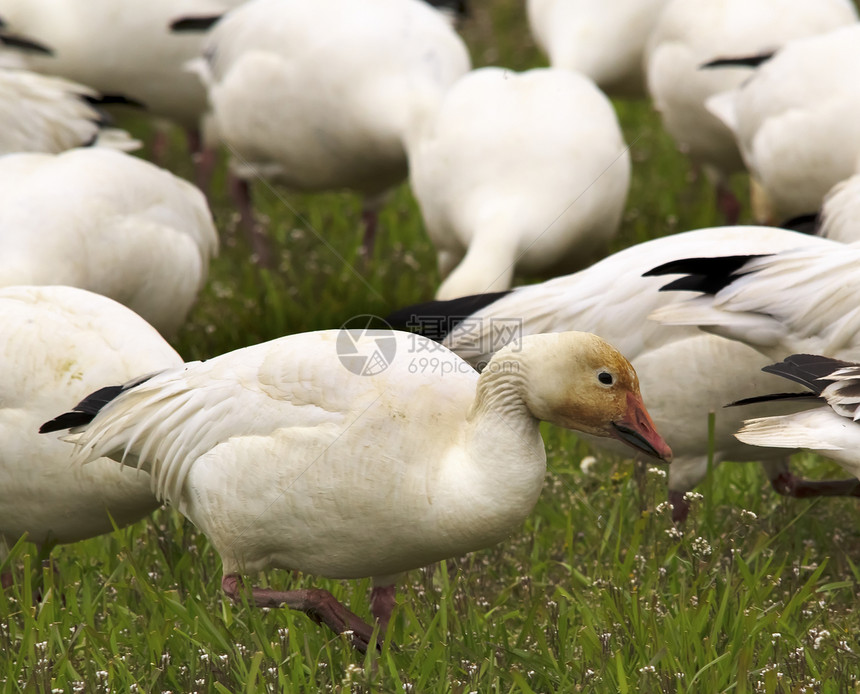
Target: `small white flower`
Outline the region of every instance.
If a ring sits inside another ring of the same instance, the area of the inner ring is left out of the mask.
[[[649,475],[650,474],[656,477],[663,478],[667,478],[667,473],[664,469],[655,467],[649,467],[647,471]]]
[[[583,474],[590,475],[594,474],[592,469],[597,462],[597,458],[590,455],[583,458],[580,463],[580,469]]]
[[[693,502],[702,500],[704,498],[702,494],[697,492],[689,491],[684,494],[684,500],[688,502]]]
[[[656,668],[652,665],[648,665],[639,669],[639,673],[642,674],[652,674],[656,672]]]
[[[712,552],[712,548],[705,538],[701,537],[696,537],[691,544],[693,551],[705,557],[710,556]]]
[[[740,516],[745,519],[752,520],[756,520],[757,516],[754,512],[744,509],[740,510]]]

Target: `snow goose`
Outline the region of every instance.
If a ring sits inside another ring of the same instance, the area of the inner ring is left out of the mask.
[[[679,274],[683,275],[662,288],[674,294],[675,290],[697,292],[698,296],[664,305],[652,313],[653,319],[668,325],[698,326],[707,331],[750,345],[774,361],[795,353],[810,353],[851,360],[860,359],[860,311],[856,299],[860,291],[860,243],[843,244],[819,238],[817,243],[762,255],[735,254],[726,257],[686,258],[667,263],[650,271],[652,275]]]
[[[664,9],[648,41],[646,52],[646,69],[648,88],[665,128],[675,141],[717,186],[719,204],[730,223],[736,222],[739,211],[737,203],[727,186],[728,176],[744,167],[732,131],[705,107],[708,97],[738,86],[751,75],[751,69],[742,67],[725,67],[717,69],[700,69],[703,64],[717,58],[754,55],[772,51],[792,39],[828,31],[857,21],[857,12],[851,0],[703,0],[696,2],[672,0]]]
[[[0,287],[0,422],[0,564],[5,560],[9,548],[25,535],[38,546],[72,542],[112,531],[114,522],[121,526],[136,521],[158,507],[147,474],[120,468],[110,460],[100,459],[84,467],[69,466],[72,445],[37,434],[40,424],[64,407],[107,382],[121,382],[147,372],[181,365],[182,359],[142,318],[112,300],[77,288],[55,287]],[[8,585],[12,575],[5,574],[2,583]]]
[[[208,34],[199,70],[207,84],[215,129],[232,154],[232,168],[239,178],[237,202],[257,255],[268,256],[265,241],[253,224],[247,182],[256,177],[276,178],[291,188],[310,192],[347,188],[365,195],[366,251],[372,244],[376,213],[385,192],[407,176],[405,141],[435,109],[444,91],[471,66],[466,47],[442,14],[420,0],[369,0],[359,3],[349,0],[251,0],[225,16]]]
[[[31,56],[26,60],[30,69],[80,82],[102,93],[119,94],[144,104],[148,113],[171,121],[184,128],[189,134],[189,145],[199,162],[206,159],[199,130],[200,120],[206,109],[206,93],[197,76],[185,69],[185,63],[201,54],[202,34],[173,34],[169,29],[170,22],[178,16],[203,13],[213,14],[225,11],[236,4],[236,0],[153,0],[118,3],[114,0],[0,0],[0,14],[12,30],[44,43],[51,48],[52,56]],[[203,162],[199,175],[201,183],[205,183],[207,162]]]
[[[602,90],[613,96],[638,98],[646,95],[643,65],[643,55],[647,39],[666,0],[526,0],[529,25],[537,44],[547,54],[551,66],[583,73],[593,79]]]
[[[827,191],[856,172],[860,163],[860,120],[856,115],[860,108],[860,23],[789,42],[758,68],[747,81],[725,94],[719,94],[708,101],[708,107],[732,130],[750,174],[761,188],[767,201],[761,220],[773,223],[818,210]]]
[[[78,286],[113,298],[136,311],[164,334],[171,335],[181,326],[206,278],[210,258],[217,250],[217,234],[203,194],[189,183],[143,160],[107,148],[74,149],[57,155],[33,153],[8,155],[0,158],[0,286],[27,284],[61,284]]]
[[[538,420],[624,441],[636,449],[668,460],[672,453],[656,431],[640,398],[635,371],[620,353],[596,336],[580,333],[532,336],[497,354],[481,376],[455,354],[420,336],[386,330],[306,332],[238,350],[204,362],[193,362],[84,400],[74,411],[44,425],[43,432],[71,428],[81,462],[105,455],[151,472],[154,491],[204,531],[223,559],[223,589],[235,600],[242,594],[241,574],[276,567],[336,578],[373,577],[372,611],[384,629],[394,602],[394,582],[402,572],[499,542],[516,531],[537,500],[545,477],[545,452]],[[254,587],[251,592],[257,606],[286,605],[306,612],[339,633],[351,629],[354,644],[363,651],[372,641],[372,629],[323,590],[279,591]]]
[[[746,421],[736,437],[751,445],[790,448],[804,448],[837,461],[851,474],[860,479],[860,373],[860,364],[817,355],[797,354],[788,357],[782,362],[765,367],[765,370],[806,386],[810,391],[797,394],[782,394],[752,398],[756,401],[791,397],[822,406],[789,415],[751,419]],[[860,489],[854,494],[860,496]]]
[[[657,264],[692,255],[711,256],[727,253],[767,253],[794,247],[844,247],[834,242],[786,230],[763,227],[726,227],[692,231],[653,240],[623,250],[578,273],[505,292],[405,308],[389,317],[389,321],[444,340],[443,344],[480,369],[495,351],[517,335],[582,330],[598,334],[624,353],[638,371],[642,392],[657,425],[674,452],[674,461],[669,471],[669,497],[675,507],[676,520],[684,519],[688,509],[684,494],[702,481],[707,473],[709,412],[715,412],[715,460],[755,460],[780,455],[780,460],[766,460],[766,474],[780,492],[800,494],[814,484],[789,476],[782,454],[741,445],[733,436],[748,413],[722,408],[726,403],[778,388],[776,377],[758,372],[771,360],[748,346],[702,332],[692,327],[663,326],[648,318],[658,307],[674,307],[684,300],[683,295],[657,291],[666,279],[641,276]],[[774,414],[773,405],[763,404],[752,415]],[[593,441],[605,447],[607,440]]]
[[[540,69],[518,74],[499,68],[484,68],[466,74],[449,90],[421,136],[409,142],[410,180],[429,234],[437,249],[440,272],[444,279],[436,297],[444,299],[509,288],[515,272],[552,274],[584,267],[601,255],[617,230],[629,188],[630,158],[613,107],[589,78],[565,70]]]
[[[39,74],[28,70],[0,68],[0,156],[14,152],[34,152],[57,153],[76,147],[94,145],[110,147],[124,151],[136,149],[140,144],[123,130],[107,127],[109,122],[98,108],[101,98],[97,92],[85,86],[59,78]]]
[[[821,236],[845,243],[850,243],[860,240],[860,173],[839,183],[828,192],[824,199],[820,216],[820,228],[818,232]]]

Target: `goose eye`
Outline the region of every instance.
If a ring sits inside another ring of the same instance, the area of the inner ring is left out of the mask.
[[[613,382],[613,378],[611,374],[605,371],[601,371],[598,375],[598,378],[601,383],[607,385],[611,385]]]

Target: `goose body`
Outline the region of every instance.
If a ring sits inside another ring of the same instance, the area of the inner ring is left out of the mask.
[[[191,184],[145,161],[103,148],[76,149],[60,154],[15,154],[0,158],[0,286],[27,284],[61,284],[76,286],[109,296],[135,310],[164,334],[170,335],[181,326],[206,278],[209,260],[217,252],[218,236],[203,195]]]
[[[715,460],[755,460],[782,454],[742,446],[733,436],[745,416],[772,414],[774,405],[759,405],[757,410],[723,409],[725,403],[777,389],[778,378],[758,371],[771,360],[751,347],[683,326],[663,326],[648,318],[655,310],[680,305],[687,296],[673,292],[658,292],[666,278],[641,276],[657,264],[691,256],[704,257],[734,253],[766,253],[800,246],[844,248],[837,243],[791,231],[764,227],[722,227],[687,232],[653,240],[620,251],[582,271],[539,284],[520,287],[508,293],[449,302],[435,302],[398,311],[390,320],[420,328],[425,317],[429,317],[425,325],[435,328],[446,315],[464,319],[445,336],[443,344],[480,369],[495,352],[515,336],[577,329],[595,333],[616,345],[631,361],[639,375],[642,392],[657,425],[674,451],[674,460],[669,472],[670,499],[683,510],[683,494],[703,480],[707,471],[709,411],[715,413]],[[785,471],[782,462],[769,462],[767,472],[771,479]],[[594,439],[598,445],[612,447],[611,441]]]
[[[860,174],[856,174],[833,187],[826,195],[822,204],[819,235],[845,243],[860,241]]]
[[[856,299],[860,289],[860,243],[844,244],[821,239],[817,243],[759,256],[740,255],[730,258],[718,258],[706,264],[682,260],[659,272],[684,275],[682,289],[698,292],[697,296],[664,306],[652,313],[654,319],[669,325],[698,326],[707,331],[750,345],[774,361],[795,353],[819,354],[849,360],[860,359],[860,311]]]
[[[745,82],[726,94],[716,95],[708,105],[732,129],[747,168],[766,194],[769,220],[779,221],[818,210],[828,190],[860,169],[860,121],[856,116],[860,103],[860,23],[856,23],[825,33],[791,41],[757,69]]]
[[[516,530],[538,498],[545,474],[545,453],[538,427],[539,419],[618,438],[663,457],[672,455],[651,424],[638,393],[635,373],[623,356],[592,335],[570,334],[525,339],[519,347],[497,356],[492,368],[480,377],[456,355],[418,336],[390,331],[360,332],[328,331],[286,337],[166,371],[120,393],[73,432],[82,461],[105,454],[151,472],[154,491],[203,529],[222,557],[226,582],[241,573],[276,567],[342,578],[373,576],[376,587],[393,585],[396,574],[440,559],[492,545]],[[353,360],[375,351],[384,357],[381,371]],[[73,413],[45,426],[48,431],[80,423]],[[358,646],[366,647],[370,631],[356,625]],[[420,369],[420,356],[436,358],[439,367]],[[359,356],[338,357],[358,345]],[[271,596],[262,589],[254,589],[259,601]]]
[[[438,111],[425,130],[410,146],[410,180],[429,234],[437,249],[443,281],[436,296],[443,299],[510,288],[514,272],[547,274],[586,266],[602,252],[618,228],[626,199],[630,177],[630,159],[612,104],[587,77],[564,70],[540,69],[518,74],[498,68],[483,68],[463,76],[445,96]]]
[[[851,474],[860,479],[860,383],[860,364],[816,355],[796,354],[788,357],[782,362],[766,367],[768,371],[802,384],[808,388],[809,401],[820,406],[789,415],[746,420],[736,437],[752,445],[789,448],[804,448],[837,461]]]
[[[673,0],[665,7],[649,39],[646,55],[646,68],[649,91],[666,129],[681,149],[716,182],[724,182],[730,174],[743,169],[743,161],[731,130],[706,108],[706,100],[713,95],[736,87],[751,76],[752,70],[746,67],[700,68],[704,63],[718,58],[751,56],[773,51],[792,39],[822,33],[857,21],[857,12],[851,0],[709,0],[702,2]]]
[[[140,143],[134,140],[124,131],[114,128],[107,128],[105,119],[96,106],[100,97],[97,92],[86,86],[59,78],[42,75],[28,70],[0,68],[0,155],[17,152],[33,152],[58,153],[72,148],[93,145],[107,146],[126,151],[136,149]]]
[[[641,97],[645,95],[645,82],[643,66],[643,54],[648,37],[666,0],[527,0],[527,7],[530,29],[538,45],[547,55],[552,66],[586,74],[604,91],[612,96]]]
[[[0,13],[10,29],[46,44],[53,51],[51,56],[28,56],[27,63],[31,69],[83,83],[103,93],[121,94],[144,104],[148,113],[167,118],[186,128],[196,128],[206,108],[206,92],[196,76],[185,69],[184,64],[199,55],[203,39],[202,34],[172,34],[168,27],[173,19],[187,15],[222,12],[237,3],[224,0],[154,0],[118,3],[111,0],[90,0],[82,3],[75,0],[0,0]]]
[[[78,399],[107,382],[123,381],[147,372],[179,365],[182,360],[154,329],[133,312],[110,299],[75,288],[57,286],[51,287],[0,287],[0,411],[0,545],[0,561],[5,558],[6,550],[25,534],[36,544],[72,542],[112,531],[114,522],[122,526],[137,520],[158,507],[147,474],[117,467],[114,462],[102,458],[85,467],[69,465],[73,447],[65,442],[38,434],[39,426],[71,400]]]
[[[372,245],[377,210],[385,192],[407,176],[405,141],[435,109],[445,90],[471,67],[467,49],[444,15],[420,0],[373,0],[357,3],[347,0],[251,0],[228,14],[209,33],[198,69],[208,87],[213,125],[231,153],[233,170],[245,183],[237,204],[258,255],[267,256],[266,245],[256,238],[246,183],[258,177],[273,178],[294,189],[313,192],[349,188],[365,196],[366,250]]]

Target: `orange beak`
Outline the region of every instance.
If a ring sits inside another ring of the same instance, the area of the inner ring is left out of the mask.
[[[635,449],[667,462],[671,462],[673,455],[671,449],[657,431],[655,426],[648,413],[640,396],[632,393],[627,393],[627,409],[623,419],[612,423],[614,430],[613,436]]]

